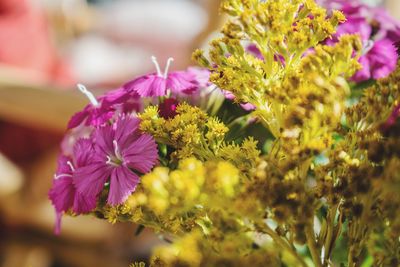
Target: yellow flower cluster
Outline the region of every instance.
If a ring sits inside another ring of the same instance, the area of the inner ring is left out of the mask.
[[[158,230],[176,234],[192,230],[192,228],[201,226],[204,232],[207,232],[207,225],[210,221],[207,217],[211,210],[222,209],[228,208],[231,199],[235,197],[240,191],[239,185],[243,179],[240,175],[240,171],[227,161],[209,161],[204,163],[194,158],[188,158],[179,162],[178,168],[172,171],[165,167],[157,167],[151,172],[143,176],[140,184],[136,190],[123,205],[115,206],[107,206],[99,207],[98,211],[107,219],[113,223],[117,221],[130,221],[148,226]]]
[[[176,111],[177,115],[169,119],[165,119],[159,116],[157,107],[153,106],[146,108],[144,112],[138,115],[142,121],[140,126],[141,130],[152,135],[161,143],[169,145],[175,149],[171,156],[172,161],[176,161],[193,156],[201,160],[227,160],[231,162],[243,172],[248,173],[254,170],[258,162],[260,152],[257,148],[257,142],[252,139],[245,139],[241,145],[225,142],[225,136],[229,129],[215,117],[210,117],[203,111],[197,107],[192,106],[186,103],[182,103],[177,106]]]
[[[269,247],[259,247],[255,250],[251,250],[252,245],[257,246],[256,244],[252,244],[252,240],[248,235],[244,234],[227,235],[218,243],[211,242],[198,232],[192,232],[170,246],[164,246],[156,248],[151,259],[151,266],[163,266],[167,267],[180,266],[203,266],[207,267],[220,266],[230,266],[234,267],[249,266],[279,266],[278,253]]]
[[[353,55],[354,51],[361,51],[361,43],[356,36],[344,36],[336,46],[326,46],[318,44],[335,32],[335,27],[345,19],[342,13],[336,11],[327,19],[326,11],[311,1],[287,1],[283,0],[261,2],[257,0],[247,1],[232,0],[224,2],[223,9],[234,17],[225,26],[222,32],[224,37],[212,41],[209,53],[213,66],[201,51],[197,51],[192,55],[200,64],[204,64],[213,70],[211,80],[221,88],[232,92],[239,102],[247,102],[253,104],[257,108],[254,115],[258,116],[275,137],[299,134],[299,126],[309,120],[314,128],[320,127],[321,122],[317,120],[320,114],[313,117],[313,113],[334,114],[336,121],[340,114],[348,89],[344,77],[350,77],[359,66],[357,62],[358,57]],[[246,52],[243,46],[244,41],[255,44],[261,53],[263,61]],[[313,48],[314,52],[308,51]]]

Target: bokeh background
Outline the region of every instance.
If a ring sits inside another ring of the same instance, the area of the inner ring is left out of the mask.
[[[138,226],[123,224],[111,224],[88,216],[64,217],[61,236],[53,235],[54,211],[47,197],[54,173],[59,144],[70,116],[87,104],[87,99],[75,89],[76,82],[83,83],[97,94],[119,86],[138,75],[154,71],[150,56],[155,55],[162,66],[169,56],[175,59],[171,69],[181,69],[191,65],[191,53],[195,48],[204,47],[215,33],[224,18],[218,15],[219,0],[0,0],[0,267],[116,266],[127,266],[134,261],[144,260],[148,257],[152,247],[163,242],[156,234],[146,230],[138,236],[134,235]],[[393,17],[400,18],[400,0],[376,1],[366,0],[369,4],[386,6]]]

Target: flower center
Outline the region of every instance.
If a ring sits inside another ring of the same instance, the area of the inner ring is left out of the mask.
[[[114,166],[121,166],[123,163],[123,158],[120,152],[117,141],[115,140],[113,140],[114,151],[114,155],[107,156],[107,159],[106,164],[108,164]]]

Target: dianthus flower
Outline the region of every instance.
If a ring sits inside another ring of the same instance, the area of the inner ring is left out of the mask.
[[[96,128],[92,136],[94,140],[94,152],[90,163],[76,170],[73,177],[78,192],[91,198],[97,198],[100,193],[103,189],[106,182],[109,182],[110,187],[107,202],[112,205],[116,205],[122,203],[135,189],[139,181],[138,173],[148,173],[156,163],[158,158],[157,147],[155,141],[150,135],[142,134],[139,130],[140,119],[126,115],[120,116],[114,124]]]
[[[204,88],[209,86],[211,85],[210,78],[210,72],[208,69],[196,67],[189,67],[187,70],[187,72],[194,76],[196,84],[198,85],[198,87]]]
[[[240,103],[240,105],[244,110],[249,111],[255,110],[256,108],[253,104],[249,103]],[[223,93],[226,99],[230,100],[234,100],[235,98],[234,94],[228,91],[224,90],[223,89]]]
[[[70,120],[67,127],[69,130],[76,127],[83,123],[87,126],[99,126],[110,120],[115,114],[117,110],[121,110],[122,112],[135,111],[139,111],[141,107],[140,99],[139,95],[132,93],[127,92],[124,88],[119,88],[108,92],[98,99],[95,98],[92,93],[87,90],[84,85],[78,84],[79,90],[86,95],[89,99],[91,103],[88,105],[81,111],[73,115]]]
[[[396,67],[398,56],[395,45],[400,39],[400,23],[389,16],[385,10],[380,8],[374,8],[361,3],[356,0],[351,1],[337,0],[329,1],[320,1],[327,7],[331,9],[339,9],[343,12],[347,19],[344,23],[338,26],[336,34],[331,39],[326,41],[329,44],[335,43],[342,34],[359,34],[364,44],[364,52],[360,59],[360,62],[363,68],[356,73],[351,79],[358,82],[370,79],[378,79],[388,76]]]
[[[87,139],[81,139],[76,142],[73,150],[74,154],[73,159],[64,155],[60,155],[58,161],[58,168],[56,172],[55,178],[53,181],[53,185],[49,192],[49,197],[56,211],[56,224],[55,231],[58,235],[60,231],[61,221],[61,215],[71,209],[75,214],[87,213],[96,207],[96,198],[91,196],[84,195],[77,192],[73,182],[73,176],[76,169],[84,166],[90,162],[93,151],[93,146],[91,141]]]
[[[152,60],[156,67],[157,72],[142,76],[135,79],[124,84],[123,86],[127,91],[137,93],[140,97],[145,97],[164,96],[168,94],[168,89],[172,93],[176,95],[180,95],[184,94],[189,95],[196,91],[201,85],[202,80],[200,76],[200,83],[197,79],[199,73],[192,69],[187,71],[180,71],[168,72],[169,67],[173,59],[171,58],[168,59],[167,64],[165,68],[164,73],[161,72],[159,65],[155,57],[152,57]]]

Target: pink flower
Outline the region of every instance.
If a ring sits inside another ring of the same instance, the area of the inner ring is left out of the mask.
[[[195,91],[200,87],[199,83],[196,79],[196,74],[191,71],[177,71],[168,73],[169,66],[173,60],[172,58],[169,58],[164,73],[162,73],[158,64],[155,57],[151,57],[157,69],[157,73],[148,74],[137,78],[124,84],[123,87],[128,91],[137,93],[140,97],[145,97],[164,96],[168,94],[169,89],[174,95],[191,94]]]
[[[97,127],[102,125],[110,120],[114,116],[117,111],[126,112],[135,111],[139,111],[141,108],[141,104],[139,95],[134,93],[130,93],[124,89],[120,88],[107,92],[103,96],[96,99],[91,92],[90,92],[82,85],[78,83],[78,88],[88,97],[91,103],[84,108],[84,110],[73,115],[70,120],[67,127],[69,129],[75,128],[83,123],[87,126],[93,126]]]
[[[346,22],[338,26],[336,34],[326,41],[329,44],[334,44],[342,34],[359,34],[364,44],[364,49],[363,54],[360,59],[360,63],[364,67],[356,73],[351,79],[357,82],[360,82],[371,79],[378,79],[388,76],[396,67],[398,56],[396,49],[394,45],[400,40],[400,23],[394,19],[390,17],[384,9],[371,7],[361,3],[360,1],[354,0],[350,1],[346,0],[318,0],[325,6],[330,9],[340,9],[345,15],[347,19]]]
[[[87,139],[79,139],[74,147],[74,159],[63,155],[60,156],[58,160],[58,167],[52,187],[49,191],[48,195],[56,211],[56,223],[55,230],[56,234],[60,233],[62,214],[70,209],[77,214],[86,213],[95,208],[96,204],[96,198],[84,195],[77,192],[75,187],[73,184],[73,176],[76,169],[84,166],[90,162],[93,151],[92,143]]]
[[[240,103],[240,105],[244,110],[249,111],[255,110],[256,108],[253,104],[249,103]],[[234,94],[228,91],[224,90],[223,89],[223,94],[224,94],[226,99],[230,100],[234,100],[235,98]]]
[[[386,39],[376,41],[370,51],[362,57],[360,59],[360,63],[362,64],[363,68],[356,73],[352,78],[354,81],[358,82],[370,79],[378,79],[386,77],[396,68],[397,62],[397,53],[396,49],[392,43]]]
[[[189,67],[186,71],[194,76],[194,80],[196,83],[198,87],[203,88],[210,86],[212,84],[209,79],[210,79],[210,72],[208,69],[196,67]]]
[[[139,128],[140,120],[129,116],[120,116],[113,125],[107,125],[98,128],[93,132],[94,144],[94,151],[91,162],[75,171],[73,179],[78,192],[91,198],[97,198],[108,180],[110,184],[110,188],[107,202],[112,205],[116,205],[122,203],[135,189],[140,179],[137,173],[148,173],[156,163],[158,158],[157,147],[154,139],[149,135],[140,133]]]

